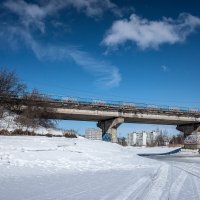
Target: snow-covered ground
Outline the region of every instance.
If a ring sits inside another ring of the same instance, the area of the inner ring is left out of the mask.
[[[18,136],[0,136],[0,165],[7,165],[15,167],[29,167],[52,168],[52,170],[57,170],[61,169],[73,171],[95,171],[99,170],[120,169],[129,169],[145,167],[151,167],[152,161],[150,162],[145,159],[136,155],[137,151],[133,151],[133,148],[125,148],[119,145],[101,141],[95,141],[89,140],[82,138],[69,139],[65,138],[52,138],[33,136],[26,136],[22,137]]]
[[[110,200],[143,199],[148,200],[171,199],[200,199],[200,161],[199,157],[191,158],[187,154],[187,160],[176,160],[175,156],[159,159],[159,157],[155,159],[147,158],[138,156],[137,153],[162,153],[170,150],[167,148],[143,148],[125,147],[101,141],[91,141],[80,137],[76,139],[39,137],[21,136],[0,136],[0,199],[3,200],[97,200]],[[180,152],[179,157],[183,154]]]

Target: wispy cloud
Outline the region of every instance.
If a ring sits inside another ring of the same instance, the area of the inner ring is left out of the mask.
[[[161,65],[161,68],[163,72],[167,72],[168,68],[166,65]]]
[[[11,44],[17,40],[25,44],[27,48],[30,48],[39,60],[57,61],[68,60],[73,60],[76,64],[80,66],[91,74],[97,78],[95,82],[97,86],[107,88],[117,87],[120,83],[121,77],[120,73],[117,67],[107,62],[103,61],[99,59],[95,59],[92,55],[84,51],[79,49],[78,47],[70,46],[43,45],[35,40],[32,36],[27,30],[23,30],[18,27],[7,27],[7,29],[4,33],[0,35],[0,37],[6,39],[7,32],[9,32],[10,37],[9,41]]]
[[[102,84],[108,88],[118,86],[121,80],[121,76],[119,72],[118,68],[106,62],[97,60],[92,57],[86,52],[81,51],[76,49],[72,49],[68,50],[68,55],[70,55],[77,64],[82,66],[86,70],[93,74],[97,77],[97,81],[95,82],[99,85],[103,85]]]
[[[119,86],[121,80],[121,76],[117,67],[114,66],[107,62],[96,59],[93,57],[87,52],[83,51],[76,47],[71,47],[49,46],[46,48],[33,44],[33,50],[39,59],[43,59],[60,60],[72,59],[76,64],[80,66],[85,70],[96,77],[96,81],[95,82],[97,86],[108,88],[108,89],[114,87]]]
[[[121,80],[121,76],[117,67],[107,62],[97,59],[93,57],[87,52],[80,50],[79,48],[70,46],[66,47],[54,46],[50,46],[44,47],[35,43],[35,42],[31,41],[31,46],[33,47],[32,49],[39,59],[57,60],[57,61],[61,60],[72,59],[76,64],[80,66],[85,70],[96,77],[96,81],[95,82],[97,86],[108,88],[108,89],[114,87],[119,86]]]
[[[24,0],[8,0],[3,3],[4,7],[8,9],[20,17],[21,22],[27,27],[34,25],[38,28],[43,32],[45,31],[45,26],[44,19],[48,16],[55,15],[53,14],[57,13],[63,9],[72,8],[76,9],[79,12],[85,13],[88,17],[98,17],[102,15],[105,11],[110,11],[116,15],[121,16],[122,16],[123,9],[119,9],[116,4],[113,3],[109,0],[100,0],[102,1],[96,0],[64,0],[66,1],[60,0],[51,0],[47,1],[41,0],[36,0],[35,3],[31,3]]]
[[[131,15],[129,20],[125,19],[115,21],[112,26],[107,32],[102,42],[103,45],[110,47],[116,47],[129,41],[136,43],[137,46],[142,49],[151,48],[157,49],[161,45],[166,43],[171,44],[180,43],[186,40],[189,35],[194,32],[196,28],[200,26],[200,18],[191,15],[186,13],[181,13],[178,18],[179,19],[174,20],[170,18],[165,18],[165,16],[162,20],[156,21],[151,21],[147,19],[142,18],[134,14]]]
[[[9,0],[4,2],[4,6],[19,17],[19,25],[7,24],[3,26],[0,35],[0,37],[8,41],[9,41],[10,45],[18,43],[25,44],[27,48],[30,48],[39,60],[51,60],[55,61],[68,60],[72,60],[95,77],[95,82],[98,86],[103,87],[110,88],[118,86],[121,80],[121,76],[119,71],[117,67],[107,62],[95,58],[90,54],[88,52],[84,51],[77,47],[71,46],[67,44],[65,46],[61,46],[53,44],[44,44],[39,41],[35,39],[33,32],[32,27],[37,28],[41,33],[45,34],[45,17],[55,14],[61,10],[67,7],[73,7],[79,11],[84,13],[89,16],[98,16],[102,14],[106,9],[110,9],[113,12],[117,12],[117,6],[109,0],[97,1],[99,0],[70,0],[62,1],[64,0],[37,1],[36,0],[37,4],[29,3],[23,0],[19,0],[15,1]]]

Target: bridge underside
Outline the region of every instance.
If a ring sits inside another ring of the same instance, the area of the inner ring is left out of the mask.
[[[179,117],[169,116],[162,117],[155,115],[156,116],[151,115],[145,116],[144,115],[127,117],[122,115],[111,116],[101,115],[78,114],[74,113],[73,114],[65,113],[51,113],[53,114],[48,114],[48,118],[62,120],[70,120],[87,121],[91,121],[95,122],[109,120],[115,118],[121,117],[124,119],[124,123],[133,123],[152,124],[171,125],[179,125],[194,124],[194,120],[192,119],[190,119],[184,120]],[[199,123],[198,121],[195,123]]]
[[[112,142],[117,142],[117,128],[123,123],[134,123],[151,124],[172,125],[176,125],[178,130],[183,132],[185,136],[189,135],[200,127],[200,124],[199,119],[197,122],[197,118],[188,116],[165,115],[152,114],[142,113],[127,113],[100,111],[74,110],[76,109],[55,109],[57,110],[53,113],[48,114],[48,118],[54,119],[67,120],[91,121],[98,122],[97,126],[102,129],[102,133],[103,135],[107,133],[111,134],[112,139],[111,137]]]

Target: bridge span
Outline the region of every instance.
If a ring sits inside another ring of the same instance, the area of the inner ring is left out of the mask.
[[[89,121],[93,121],[97,122],[97,126],[102,129],[103,135],[107,133],[111,134],[112,142],[117,142],[117,128],[123,123],[136,123],[153,124],[172,125],[176,125],[178,130],[182,131],[186,135],[190,134],[196,130],[200,130],[200,112],[198,109],[180,108],[176,107],[160,106],[141,104],[139,103],[106,101],[96,100],[91,100],[72,98],[59,99],[37,100],[33,100],[31,101],[25,98],[15,97],[8,100],[4,98],[0,97],[0,102],[7,101],[18,105],[20,104],[24,106],[30,105],[39,107],[46,106],[51,108],[49,112],[44,114],[44,118],[54,119],[71,120]]]

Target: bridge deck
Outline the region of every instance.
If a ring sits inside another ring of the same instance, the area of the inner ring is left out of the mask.
[[[189,109],[190,108],[166,107],[161,107],[143,104],[118,102],[89,101],[66,99],[68,100],[54,99],[47,99],[43,100],[39,99],[30,100],[25,98],[15,97],[10,98],[0,97],[0,103],[9,103],[26,106],[28,105],[40,107],[47,106],[53,108],[53,112],[48,114],[48,118],[57,119],[71,120],[92,121],[98,121],[105,120],[118,117],[123,117],[125,123],[139,123],[158,124],[175,125],[196,123],[200,123],[200,114],[199,110]]]

